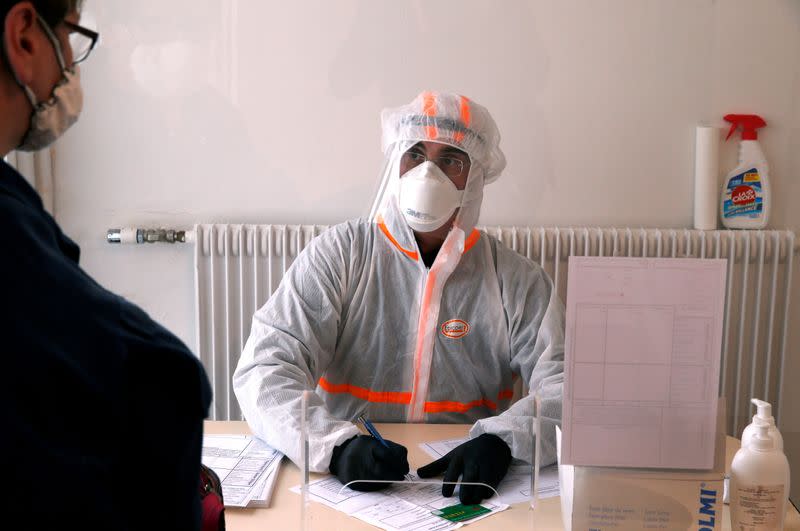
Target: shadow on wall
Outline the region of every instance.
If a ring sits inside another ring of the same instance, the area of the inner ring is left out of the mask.
[[[247,131],[242,109],[236,102],[236,87],[231,75],[233,56],[231,21],[223,16],[218,2],[177,0],[167,10],[160,0],[142,0],[138,2],[89,5],[98,20],[103,41],[83,70],[87,97],[84,122],[115,126],[108,134],[93,134],[93,149],[104,154],[95,161],[95,173],[115,177],[92,185],[98,195],[125,195],[124,211],[139,213],[140,218],[162,218],[176,216],[185,222],[194,220],[195,205],[186,204],[187,191],[191,190],[191,197],[214,197],[224,183],[232,187],[238,180],[243,190],[254,174],[232,173],[230,160],[237,161],[237,167],[256,168],[262,175],[271,173],[255,146]],[[165,11],[182,13],[180,17],[165,16]],[[235,215],[236,208],[226,209]]]

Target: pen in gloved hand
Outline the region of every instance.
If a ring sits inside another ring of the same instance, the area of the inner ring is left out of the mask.
[[[386,442],[371,422],[362,415],[356,419],[361,423],[371,436],[378,440],[383,446],[388,448],[388,444]]]
[[[371,436],[377,440],[384,446],[388,448],[388,445],[372,423],[362,415],[357,418],[357,422],[361,423]],[[410,474],[405,474],[405,478],[410,481],[412,478]]]
[[[407,449],[403,446],[388,440],[386,447],[373,436],[361,434],[353,437],[334,447],[332,452],[329,470],[334,475],[345,485],[352,483],[351,489],[361,491],[377,491],[388,487],[394,482],[403,481],[409,470],[407,458]]]

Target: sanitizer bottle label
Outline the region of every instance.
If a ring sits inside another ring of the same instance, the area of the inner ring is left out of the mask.
[[[739,486],[732,494],[731,511],[740,516],[736,530],[756,531],[778,529],[783,517],[781,511],[785,510],[784,504],[785,496],[783,485],[754,485],[750,486]]]
[[[725,198],[723,206],[723,218],[733,218],[738,217],[757,218],[761,216],[763,212],[763,196],[761,178],[756,168],[752,168],[730,179],[725,191]]]

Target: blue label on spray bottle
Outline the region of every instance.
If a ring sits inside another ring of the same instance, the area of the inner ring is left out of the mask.
[[[760,175],[756,168],[752,168],[737,175],[729,180],[725,191],[725,199],[723,205],[723,218],[745,217],[752,218],[757,218],[761,216],[763,211],[763,195]]]

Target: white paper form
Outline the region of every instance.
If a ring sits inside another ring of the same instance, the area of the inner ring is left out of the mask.
[[[457,528],[506,509],[509,505],[486,499],[480,504],[492,511],[463,523],[452,522],[432,514],[432,511],[460,503],[457,496],[446,498],[441,495],[441,483],[436,482],[421,484],[398,482],[379,492],[360,492],[347,488],[342,491],[342,483],[335,477],[331,476],[309,483],[310,499],[321,503],[387,531],[443,531]],[[408,476],[412,480],[420,480],[414,471]],[[291,492],[300,493],[300,486],[291,488]]]
[[[508,505],[530,501],[531,485],[531,466],[523,461],[514,459],[511,464],[507,473],[497,489],[500,501]],[[539,499],[554,497],[559,495],[559,481],[557,464],[539,470],[539,484],[537,488]],[[458,438],[420,443],[420,448],[435,459],[442,457],[450,451],[469,439],[467,438]]]
[[[563,419],[562,463],[573,465],[705,469],[713,467],[727,261],[718,259],[570,257],[567,301]]]
[[[226,507],[243,507],[267,505],[276,480],[281,459],[284,456],[255,437],[243,435],[206,435],[203,442],[202,462],[216,472],[222,482],[223,498]]]

